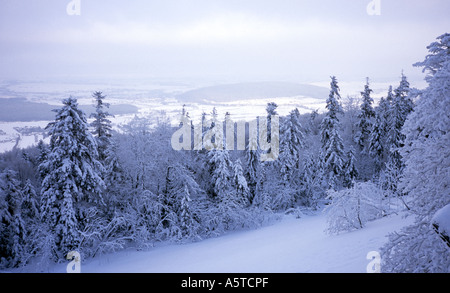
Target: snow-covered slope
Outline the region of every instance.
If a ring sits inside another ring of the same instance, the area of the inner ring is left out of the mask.
[[[329,273],[335,272],[344,273],[365,273],[370,260],[365,259],[370,251],[377,251],[387,240],[386,235],[412,222],[412,218],[403,219],[401,215],[393,215],[368,223],[367,227],[357,231],[332,236],[325,233],[326,220],[323,214],[311,216],[305,216],[300,219],[288,216],[276,224],[256,230],[236,232],[220,237],[183,245],[167,245],[153,248],[147,251],[124,251],[99,257],[81,263],[81,273],[126,273],[130,272],[143,273],[296,273],[310,272]],[[66,269],[66,263],[54,267],[51,271],[64,273]]]

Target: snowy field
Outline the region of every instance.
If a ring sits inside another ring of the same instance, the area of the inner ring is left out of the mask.
[[[405,218],[400,214],[387,217],[368,223],[366,227],[360,230],[334,235],[329,235],[324,232],[326,225],[326,216],[322,213],[297,219],[293,216],[286,216],[279,222],[256,230],[233,232],[218,238],[207,239],[199,242],[187,244],[174,244],[154,247],[146,251],[129,250],[101,256],[81,263],[81,273],[366,273],[366,268],[370,261],[365,258],[370,251],[377,251],[387,240],[386,235],[412,223],[412,217]],[[48,272],[55,273],[66,273],[66,264],[60,264],[51,268]]]
[[[167,81],[145,81],[133,80],[126,84],[122,81],[111,82],[101,81],[96,82],[78,81],[68,82],[36,81],[0,81],[0,98],[24,98],[29,102],[45,103],[56,108],[61,107],[61,100],[70,96],[76,97],[80,105],[87,106],[92,105],[92,91],[101,90],[107,97],[107,102],[116,107],[124,104],[134,106],[139,109],[138,115],[142,117],[157,117],[163,115],[170,119],[171,123],[177,126],[179,113],[184,103],[191,118],[195,122],[199,122],[203,112],[210,114],[213,107],[217,107],[219,117],[224,117],[226,112],[231,112],[233,121],[249,120],[259,116],[265,116],[265,110],[267,103],[275,101],[279,106],[277,110],[280,115],[285,116],[293,109],[297,108],[301,114],[310,113],[314,110],[325,111],[325,101],[328,94],[329,81],[313,83],[309,85],[290,83],[270,83],[264,88],[264,83],[241,83],[221,84],[214,86],[210,83],[197,81],[195,86],[193,82]],[[50,121],[25,121],[9,122],[0,115],[0,153],[11,150],[15,147],[24,148],[35,145],[43,138],[44,132],[22,134],[16,127],[39,127],[44,128]],[[361,82],[346,82],[342,97],[349,95],[358,97],[362,89]],[[374,98],[377,102],[380,96],[385,96],[388,86],[397,82],[374,84]],[[110,117],[114,127],[129,122],[135,115],[116,115],[115,119]],[[307,88],[307,94],[301,94],[303,86]],[[192,93],[200,94],[203,99],[196,98]],[[309,89],[312,85],[316,88]],[[216,100],[219,96],[223,99]],[[265,93],[268,97],[264,98]]]

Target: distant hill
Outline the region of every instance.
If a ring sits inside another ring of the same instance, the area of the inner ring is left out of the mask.
[[[214,101],[215,102],[223,102],[239,100],[269,98],[273,99],[279,97],[304,96],[319,99],[326,99],[329,93],[329,89],[323,87],[305,84],[301,84],[285,82],[252,82],[250,83],[244,83],[228,84],[205,87],[185,92],[176,96],[177,99],[183,102],[201,103]]]
[[[21,122],[38,121],[50,121],[55,119],[55,115],[56,113],[51,110],[61,108],[62,106],[57,106],[44,103],[39,103],[27,101],[25,98],[9,98],[3,99],[0,99],[0,121],[9,122],[16,122],[23,121]],[[138,109],[136,106],[125,104],[119,105],[111,105],[108,112],[114,115],[138,113]],[[96,109],[92,106],[80,105],[80,108],[85,112],[88,117]]]

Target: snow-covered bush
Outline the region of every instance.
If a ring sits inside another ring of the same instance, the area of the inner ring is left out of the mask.
[[[382,202],[383,196],[382,190],[378,186],[371,182],[360,182],[354,184],[353,188],[336,191],[330,189],[328,192],[328,199],[332,201],[329,206],[324,210],[327,212],[327,224],[328,222],[327,233],[336,234],[340,232],[353,230],[363,228],[367,222],[381,217],[383,214]]]

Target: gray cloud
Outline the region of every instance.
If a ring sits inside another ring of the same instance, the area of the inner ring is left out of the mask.
[[[184,76],[201,77],[218,76],[239,79],[280,79],[305,81],[327,79],[332,73],[345,79],[359,79],[368,76],[377,79],[389,79],[397,76],[403,68],[407,74],[419,76],[419,71],[412,69],[411,64],[424,58],[427,45],[448,28],[450,23],[447,16],[450,6],[447,0],[420,1],[416,0],[381,0],[381,16],[368,16],[365,9],[370,0],[318,1],[263,1],[259,0],[187,1],[176,0],[162,1],[93,1],[81,0],[81,16],[68,16],[65,9],[70,0],[25,1],[1,0],[0,8],[0,76],[4,78],[35,76],[106,76],[111,75],[180,77]]]

